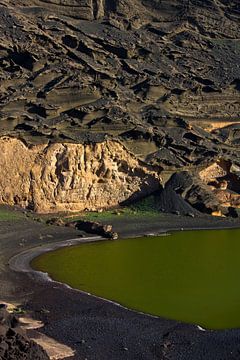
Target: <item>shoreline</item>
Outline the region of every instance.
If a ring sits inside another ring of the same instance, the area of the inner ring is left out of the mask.
[[[30,265],[31,261],[35,258],[47,252],[53,251],[64,247],[80,245],[82,243],[94,242],[104,240],[108,240],[97,236],[91,236],[93,237],[79,238],[64,240],[60,242],[52,243],[44,245],[31,248],[25,251],[19,253],[10,258],[8,264],[11,270],[18,272],[36,272]]]
[[[115,240],[113,240],[99,236],[89,236],[91,237],[78,238],[66,240],[59,242],[41,246],[31,248],[12,257],[9,261],[9,265],[10,269],[16,272],[25,272],[30,273],[34,275],[37,281],[46,281],[51,283],[55,283],[67,289],[80,292],[81,293],[120,307],[126,310],[154,318],[161,318],[160,316],[154,315],[130,308],[119,303],[113,300],[102,297],[85,291],[77,288],[72,287],[66,283],[53,279],[49,274],[41,271],[36,270],[30,266],[33,259],[46,253],[54,251],[61,248],[78,246],[82,244],[88,243],[92,243],[104,241],[123,241],[128,238],[122,238]],[[212,231],[216,230],[218,231],[240,229],[240,225],[239,227],[226,227],[220,228],[216,227],[206,228],[173,229],[169,229],[161,232],[157,234],[147,234],[144,236],[140,235],[131,237],[132,239],[146,237],[171,236],[171,232],[190,231]],[[217,331],[212,329],[206,329],[202,328],[199,324],[187,323],[185,324],[192,326],[196,326],[199,331]],[[176,321],[172,319],[168,319],[168,320]]]
[[[33,269],[30,265],[31,261],[35,258],[45,253],[54,251],[61,248],[80,245],[86,243],[96,242],[103,241],[122,241],[127,239],[145,237],[170,236],[171,232],[190,231],[212,231],[216,230],[218,231],[240,229],[240,224],[234,226],[224,226],[220,228],[216,226],[210,227],[194,227],[185,229],[183,228],[169,228],[161,231],[157,233],[135,234],[131,236],[127,237],[122,237],[116,240],[106,238],[99,236],[93,236],[78,238],[69,239],[57,242],[50,243],[31,248],[25,251],[18,253],[9,259],[8,264],[11,270],[18,272],[25,272],[38,273],[40,272]],[[49,277],[52,281],[56,281],[55,280],[54,280]],[[41,272],[40,273],[45,274]]]
[[[66,283],[58,281],[50,277],[49,274],[41,271],[35,270],[30,266],[31,261],[35,258],[45,253],[57,250],[58,249],[70,246],[77,246],[86,243],[92,243],[102,241],[118,241],[105,238],[101,238],[93,237],[93,239],[89,238],[81,239],[83,240],[71,239],[55,244],[53,244],[52,248],[46,247],[38,250],[38,252],[36,248],[30,249],[27,251],[19,254],[10,259],[9,264],[10,268],[14,271],[19,272],[25,272],[30,273],[36,276],[37,281],[44,281],[57,284],[65,288],[70,290],[79,292],[82,294],[87,295],[100,300],[120,307],[126,310],[154,318],[159,318],[159,316],[146,313],[136,310],[127,307],[117,302],[85,291],[77,288],[72,287]],[[124,240],[123,238],[118,240]],[[163,237],[165,234],[163,232]]]
[[[152,360],[165,359],[168,353],[172,360],[179,360],[179,354],[186,360],[230,360],[233,349],[237,351],[240,341],[240,329],[217,331],[210,330],[202,331],[198,326],[153,316],[130,309],[109,300],[100,298],[77,289],[73,289],[66,284],[53,281],[46,281],[46,276],[36,277],[29,265],[29,261],[40,253],[53,250],[61,246],[77,245],[87,241],[117,241],[86,235],[74,230],[61,227],[55,227],[26,220],[14,224],[14,232],[9,232],[13,225],[6,223],[0,236],[0,245],[5,267],[0,273],[0,288],[3,300],[7,302],[18,303],[23,310],[36,321],[40,321],[45,325],[40,329],[41,333],[72,349],[75,355],[70,359],[79,360],[86,359],[97,360],[133,360],[137,359]],[[240,228],[240,222],[233,220],[205,218],[198,219],[182,218],[175,216],[162,216],[150,223],[148,218],[143,225],[140,221],[136,224],[135,220],[125,223],[123,219],[115,218],[119,223],[115,224],[121,231],[119,240],[132,237],[164,234],[168,231],[172,232],[184,230],[219,230]],[[19,260],[25,253],[25,262],[28,258],[28,266],[22,272],[18,271]],[[193,350],[189,354],[189,341],[194,343]],[[19,238],[25,240],[23,248],[19,243]],[[216,340],[219,344],[217,350]]]

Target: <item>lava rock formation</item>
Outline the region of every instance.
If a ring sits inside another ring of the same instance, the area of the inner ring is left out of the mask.
[[[144,184],[144,196],[164,185],[171,175],[180,171],[188,171],[197,186],[213,193],[218,204],[212,207],[206,206],[204,196],[196,201],[189,195],[184,198],[192,206],[205,212],[228,214],[230,209],[239,207],[238,170],[233,177],[230,169],[240,169],[240,129],[239,125],[240,109],[240,69],[239,65],[240,49],[240,6],[238,1],[214,0],[162,0],[69,0],[19,0],[17,4],[11,0],[0,0],[0,131],[1,141],[9,144],[10,138],[19,139],[29,150],[29,155],[38,152],[38,147],[74,144],[79,146],[79,157],[84,156],[84,147],[99,144],[103,149],[109,140],[117,146],[113,152],[118,152],[120,144],[134,161],[141,163],[141,167],[154,173],[153,179],[162,178],[158,185],[146,182],[145,169],[133,174],[128,182],[128,193],[125,197],[116,195],[113,201],[107,199],[107,189],[102,186],[90,203],[84,194],[87,188],[81,185],[74,199],[70,196],[70,205],[66,206],[66,198],[58,193],[74,189],[74,174],[69,172],[68,160],[59,167],[62,150],[50,159],[45,158],[47,150],[35,158],[33,167],[50,162],[54,179],[48,176],[49,188],[43,195],[44,201],[58,204],[39,207],[37,190],[33,192],[34,175],[28,170],[30,201],[21,187],[14,187],[14,180],[7,183],[0,174],[0,198],[2,203],[12,203],[46,212],[60,209],[75,210],[114,206],[127,198],[142,196],[140,190]],[[226,174],[206,183],[199,174],[217,164],[227,164]],[[8,148],[4,154],[2,150],[1,173],[8,161],[7,154],[15,154],[14,148]],[[121,179],[122,167],[112,155],[116,164],[115,175]],[[125,159],[125,172],[131,171],[131,160]],[[218,185],[223,180],[227,181],[220,197]],[[76,169],[84,178],[82,165],[77,160]],[[25,172],[19,158],[20,177]],[[8,167],[9,178],[15,176]],[[98,168],[100,176],[96,181],[102,181],[101,172]],[[86,179],[87,187],[94,185]]]

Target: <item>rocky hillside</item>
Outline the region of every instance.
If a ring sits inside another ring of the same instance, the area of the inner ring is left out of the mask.
[[[182,192],[181,197],[200,211],[228,213],[230,208],[239,206],[240,142],[240,69],[239,65],[240,49],[240,6],[238,0],[161,0],[18,0],[0,0],[0,130],[2,155],[0,161],[0,202],[24,206],[41,212],[88,209],[114,206],[128,199],[134,199],[154,191],[160,186],[159,173],[163,184],[168,181],[171,175],[183,170],[190,175],[194,186],[204,188],[204,194],[211,194],[211,206],[205,195],[193,202],[188,191]]]

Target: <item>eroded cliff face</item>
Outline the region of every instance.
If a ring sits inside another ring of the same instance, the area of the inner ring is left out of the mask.
[[[125,149],[123,145],[115,141],[108,141],[101,143],[88,145],[65,143],[57,143],[49,145],[38,145],[28,148],[23,142],[16,138],[2,137],[0,141],[1,154],[0,161],[0,203],[4,204],[19,205],[33,210],[40,213],[46,213],[64,211],[79,211],[87,209],[91,210],[113,207],[130,198],[137,198],[148,194],[160,187],[160,178],[156,170],[143,164]]]

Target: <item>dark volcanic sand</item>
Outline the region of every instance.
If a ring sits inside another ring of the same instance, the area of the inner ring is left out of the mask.
[[[107,360],[134,359],[139,360],[170,359],[183,360],[187,359],[198,360],[232,360],[240,359],[240,330],[212,331],[200,331],[197,327],[159,318],[155,318],[136,313],[100,299],[69,289],[62,285],[37,279],[34,275],[14,272],[10,270],[7,264],[10,257],[28,248],[48,242],[60,241],[66,239],[76,238],[79,233],[71,229],[48,226],[24,218],[20,220],[0,222],[0,242],[1,254],[0,283],[1,300],[12,302],[18,302],[37,319],[42,320],[45,324],[41,331],[60,342],[65,344],[76,350],[76,355],[70,359]],[[213,227],[240,226],[237,220],[214,219],[206,217],[200,219],[184,218],[165,214],[158,219],[145,219],[133,224],[131,220],[123,225],[116,216],[115,225],[115,230],[123,229],[122,236],[155,232],[172,228]]]

